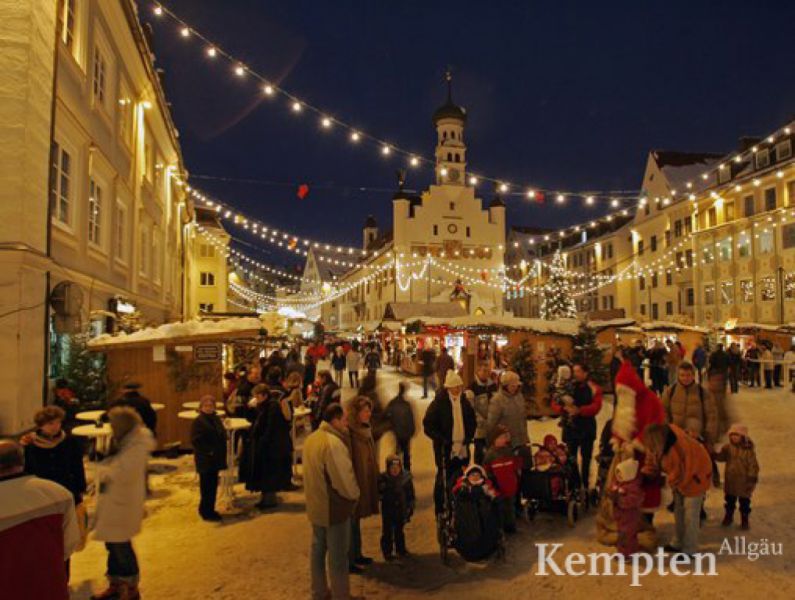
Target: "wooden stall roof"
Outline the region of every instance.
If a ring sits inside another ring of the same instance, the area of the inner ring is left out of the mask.
[[[432,317],[420,319],[421,323],[427,327],[448,327],[452,329],[464,329],[484,331],[527,331],[542,334],[548,334],[566,336],[573,336],[577,334],[580,322],[576,319],[560,319],[552,321],[540,319],[534,319],[509,316],[485,315],[466,315],[466,316],[450,318]]]
[[[148,328],[129,334],[103,335],[91,340],[88,344],[89,349],[96,351],[109,351],[166,344],[173,345],[183,345],[205,342],[252,338],[258,338],[263,328],[272,333],[268,328],[268,324],[259,318],[251,317],[239,317],[221,320],[205,321],[196,320],[166,324],[153,328]]]

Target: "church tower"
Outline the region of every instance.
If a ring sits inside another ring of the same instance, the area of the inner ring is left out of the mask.
[[[446,79],[448,91],[446,103],[436,110],[433,115],[433,122],[437,132],[436,161],[435,172],[437,185],[465,185],[466,179],[466,148],[463,138],[464,127],[467,117],[465,109],[454,104],[452,98],[452,76],[449,69],[446,74]]]

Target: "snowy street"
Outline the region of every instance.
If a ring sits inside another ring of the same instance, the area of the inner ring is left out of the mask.
[[[261,513],[252,506],[258,498],[240,493],[247,507],[241,516],[228,518],[220,525],[201,522],[196,512],[198,493],[190,455],[176,460],[152,459],[153,467],[162,473],[151,477],[155,496],[148,502],[143,531],[134,541],[141,566],[141,595],[154,599],[237,598],[293,599],[309,597],[308,555],[310,532],[301,491],[281,494],[282,503],[277,510]],[[470,565],[454,554],[449,568],[439,562],[431,498],[433,467],[430,441],[420,432],[413,441],[414,477],[418,495],[418,510],[406,529],[408,549],[413,555],[405,561],[385,564],[379,552],[380,520],[376,517],[362,521],[364,552],[377,560],[362,576],[352,576],[352,593],[373,598],[468,598],[637,597],[628,577],[535,576],[537,556],[535,543],[562,542],[559,563],[568,552],[598,552],[606,549],[595,542],[594,510],[569,529],[562,515],[540,514],[533,523],[519,521],[519,533],[508,540],[506,561]],[[793,555],[795,509],[791,500],[795,490],[795,467],[788,452],[795,418],[795,395],[786,391],[743,391],[735,399],[735,409],[756,443],[761,470],[760,483],[753,500],[752,526],[746,541],[766,539],[772,543],[783,543],[784,556],[762,556],[754,562],[743,556],[717,556],[718,576],[707,578],[650,575],[641,580],[644,592],[704,598],[724,598],[751,580],[758,597],[785,598],[795,579]],[[93,541],[71,561],[73,598],[84,599],[103,583],[105,552],[101,544]],[[723,493],[712,489],[707,498],[708,521],[702,530],[702,551],[718,551],[725,538],[741,535],[739,528],[721,528]],[[381,400],[385,403],[397,390],[397,376],[389,370],[379,372]],[[529,423],[532,441],[559,430],[554,421]],[[674,517],[664,510],[655,516],[663,542],[669,541]],[[427,405],[419,385],[412,385],[411,396],[419,423]],[[389,435],[381,441],[379,461],[393,448]],[[612,407],[606,403],[600,415],[600,429]],[[353,392],[345,387],[346,400]]]

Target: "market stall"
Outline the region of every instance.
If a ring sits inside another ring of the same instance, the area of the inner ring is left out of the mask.
[[[110,390],[119,390],[126,382],[135,381],[141,385],[141,393],[151,401],[164,404],[164,409],[158,412],[157,440],[159,447],[178,443],[180,447],[189,447],[189,422],[178,417],[184,403],[198,400],[201,396],[209,394],[221,400],[223,391],[222,374],[231,367],[238,356],[261,356],[284,332],[286,320],[263,314],[261,318],[245,317],[179,322],[141,330],[128,335],[101,336],[88,343],[89,350],[105,353],[107,360],[107,376]]]

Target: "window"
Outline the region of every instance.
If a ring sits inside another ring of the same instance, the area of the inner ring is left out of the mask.
[[[640,307],[640,311],[641,315],[646,315],[646,306],[645,304],[641,304]]]
[[[669,229],[667,230],[666,230],[664,234],[665,246],[666,248],[670,247],[671,243],[671,230]]]
[[[650,203],[647,201],[645,201],[644,204],[644,213],[647,217],[650,213]],[[643,307],[644,309],[646,308],[644,307]]]
[[[51,205],[52,215],[57,221],[66,225],[71,225],[71,186],[72,164],[70,154],[56,143],[54,141],[52,149],[51,177],[53,188],[51,191]]]
[[[679,237],[681,237],[682,233],[682,221],[677,219],[674,223],[674,236],[678,238]]]
[[[693,225],[692,220],[690,217],[686,217],[683,221],[684,229],[685,230],[685,234],[689,234],[692,233]]]
[[[651,282],[651,287],[653,288],[657,288],[658,286],[658,276],[657,272],[652,273]]]
[[[775,277],[771,276],[767,276],[760,279],[760,299],[763,301],[774,301],[776,298],[776,284]]]
[[[650,239],[650,248],[651,252],[656,252],[657,248],[657,239],[656,235],[652,235]]]
[[[695,302],[695,297],[694,288],[687,288],[686,291],[686,305],[689,306],[693,306]]]
[[[144,131],[145,142],[144,143],[144,175],[146,180],[151,184],[153,180],[154,162],[154,156],[151,139],[152,137],[148,127]]]
[[[644,276],[640,276],[638,280],[639,284],[639,288],[640,290],[644,290],[645,288],[645,278]]]
[[[666,271],[666,286],[671,286],[672,284],[672,273],[669,269],[669,271]]]
[[[766,229],[759,233],[759,248],[760,254],[769,254],[773,252],[774,246],[773,231]]]
[[[714,256],[712,251],[708,245],[702,246],[702,262],[705,264],[711,264],[714,260]]]
[[[133,111],[133,107],[132,96],[126,83],[122,82],[120,85],[120,98],[118,102],[119,106],[118,117],[119,138],[126,147],[131,147],[132,143]]]
[[[76,8],[76,0],[64,0],[62,10],[60,17],[61,33],[61,40],[69,50],[74,50],[75,42]]]
[[[215,258],[215,248],[212,244],[208,244],[202,243],[199,249],[199,256],[202,258]]]
[[[795,180],[788,182],[787,186],[788,194],[788,202],[789,206],[795,206]]]
[[[707,212],[707,227],[713,227],[717,225],[717,211],[714,206],[709,208]]]
[[[88,241],[98,246],[101,245],[103,206],[103,192],[101,187],[92,177],[89,182],[88,224]]]
[[[152,277],[155,282],[159,282],[161,278],[160,265],[161,261],[160,254],[160,238],[158,229],[154,227],[152,234],[152,243],[151,260],[152,262],[150,272],[152,273]]]
[[[140,232],[139,268],[140,274],[144,276],[148,275],[149,261],[149,232],[147,226],[142,226]]]
[[[722,262],[728,262],[732,260],[732,242],[730,238],[722,240],[717,243],[719,260]]]
[[[782,245],[784,249],[787,249],[795,247],[795,223],[792,223],[782,226],[781,231]]]
[[[751,250],[751,240],[748,232],[744,231],[738,235],[738,239],[737,248],[738,256],[742,258],[746,258],[750,256]]]
[[[735,205],[734,201],[727,201],[724,206],[724,222],[729,222],[735,220]]]
[[[214,311],[214,304],[212,303],[199,303],[199,308],[201,312],[205,312],[209,313]]]
[[[471,231],[470,226],[466,226],[466,237],[468,237],[468,239],[471,235]]]
[[[652,312],[651,316],[653,320],[655,320],[659,318],[658,304],[654,302],[651,306]]]
[[[688,249],[685,253],[686,263],[688,267],[693,267],[694,260],[693,259],[693,253],[692,249]]]
[[[765,211],[771,211],[776,209],[776,188],[770,188],[765,190],[764,195],[764,199]]]
[[[744,216],[747,217],[753,216],[755,213],[755,207],[754,196],[746,196],[744,199]]]
[[[606,258],[611,259],[613,258],[613,248],[612,243],[608,243],[606,247]]]
[[[721,304],[726,305],[730,305],[734,303],[734,286],[733,281],[725,281],[720,283],[720,298]]]
[[[126,259],[126,240],[127,212],[126,207],[121,201],[117,201],[116,208],[116,214],[114,234],[114,253],[117,260],[124,263]]]
[[[438,235],[438,225],[433,225],[433,235],[436,236]]]
[[[769,166],[770,162],[770,154],[768,149],[760,149],[756,154],[756,168],[759,169]]]
[[[783,283],[784,295],[785,300],[795,300],[795,274],[791,273],[784,274],[784,279]]]
[[[667,301],[666,304],[666,315],[671,316],[669,315],[673,315],[673,302],[671,301]]]
[[[449,205],[449,209],[452,211],[456,210],[455,209],[455,204],[454,202],[450,202]]]
[[[742,303],[754,303],[754,287],[753,280],[740,280],[740,298]]]
[[[678,251],[675,256],[675,264],[680,267],[684,267],[685,265],[684,258],[684,254],[682,251]]]
[[[776,160],[779,161],[792,157],[792,149],[791,140],[786,140],[778,143],[775,148],[776,152]]]
[[[637,254],[639,255],[643,255],[644,249],[644,243],[642,239],[639,239],[637,243]]]
[[[725,183],[731,180],[732,174],[731,169],[731,165],[721,165],[718,171],[718,183],[720,184]]]
[[[212,272],[200,272],[200,286],[205,287],[215,287],[215,274]]]
[[[715,288],[714,284],[709,284],[704,286],[704,303],[708,305],[715,305]]]
[[[107,79],[107,65],[106,60],[98,46],[94,46],[92,85],[93,95],[95,105],[105,106]]]

